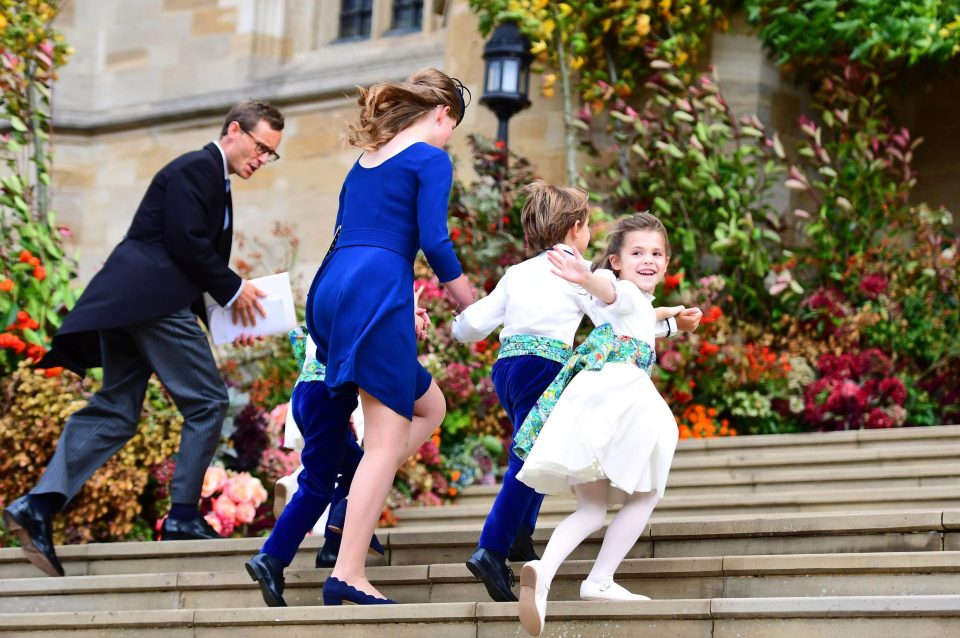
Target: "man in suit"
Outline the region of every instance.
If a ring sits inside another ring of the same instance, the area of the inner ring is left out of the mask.
[[[64,366],[83,376],[88,367],[103,367],[103,384],[86,405],[68,418],[53,456],[36,487],[2,511],[6,525],[17,536],[28,559],[48,575],[64,575],[52,543],[51,520],[82,487],[86,480],[136,433],[149,376],[157,374],[185,418],[172,486],[172,506],[162,528],[163,540],[215,538],[219,537],[199,514],[198,506],[204,473],[216,449],[228,398],[207,340],[196,315],[204,316],[202,293],[207,292],[222,306],[231,306],[234,321],[252,326],[264,312],[258,299],[263,293],[228,267],[234,221],[229,175],[248,179],[262,166],[276,159],[285,120],[275,107],[263,101],[249,100],[235,105],[228,113],[218,140],[173,160],[155,175],[135,214],[127,234],[93,278],[53,339],[51,350],[38,367]]]

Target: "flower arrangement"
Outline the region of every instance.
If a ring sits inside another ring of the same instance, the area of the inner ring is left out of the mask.
[[[244,527],[253,523],[258,518],[258,509],[266,502],[268,495],[260,480],[247,472],[235,472],[220,465],[215,465],[208,468],[205,474],[201,494],[201,512],[208,523],[222,536],[230,536],[236,532],[244,532]]]

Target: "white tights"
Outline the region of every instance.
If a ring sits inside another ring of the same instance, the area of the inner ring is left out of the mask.
[[[556,527],[543,553],[538,571],[544,585],[549,586],[563,561],[592,533],[602,528],[607,510],[607,493],[609,482],[606,479],[574,486],[577,502],[577,509]],[[587,580],[599,583],[611,580],[618,566],[639,538],[658,500],[656,490],[648,492],[639,492],[628,495],[626,502],[607,528],[599,553]]]

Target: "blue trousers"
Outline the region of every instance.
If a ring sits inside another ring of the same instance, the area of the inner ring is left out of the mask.
[[[510,449],[508,464],[501,489],[484,524],[478,546],[507,556],[521,526],[527,526],[531,532],[535,527],[543,496],[521,482],[515,477],[524,464]],[[500,359],[494,364],[491,377],[498,397],[513,425],[515,435],[530,410],[561,369],[561,364],[538,356],[527,355]]]
[[[363,452],[349,426],[349,420],[358,403],[356,394],[331,394],[329,387],[322,380],[299,383],[294,390],[291,401],[291,409],[305,442],[300,461],[304,467],[298,478],[298,489],[283,511],[261,551],[282,561],[285,566],[291,563],[302,541],[331,502],[337,502],[346,496]]]

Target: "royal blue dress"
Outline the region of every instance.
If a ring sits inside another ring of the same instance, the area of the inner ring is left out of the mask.
[[[355,392],[358,386],[404,417],[412,418],[414,401],[429,387],[429,375],[418,362],[414,322],[413,283],[413,260],[421,248],[441,283],[450,281],[463,274],[447,229],[447,215],[453,168],[446,151],[418,141],[373,168],[364,168],[357,161],[348,174],[340,194],[335,247],[316,274],[307,296],[306,320],[309,333],[317,345],[317,358],[327,364],[326,383],[335,392]]]

